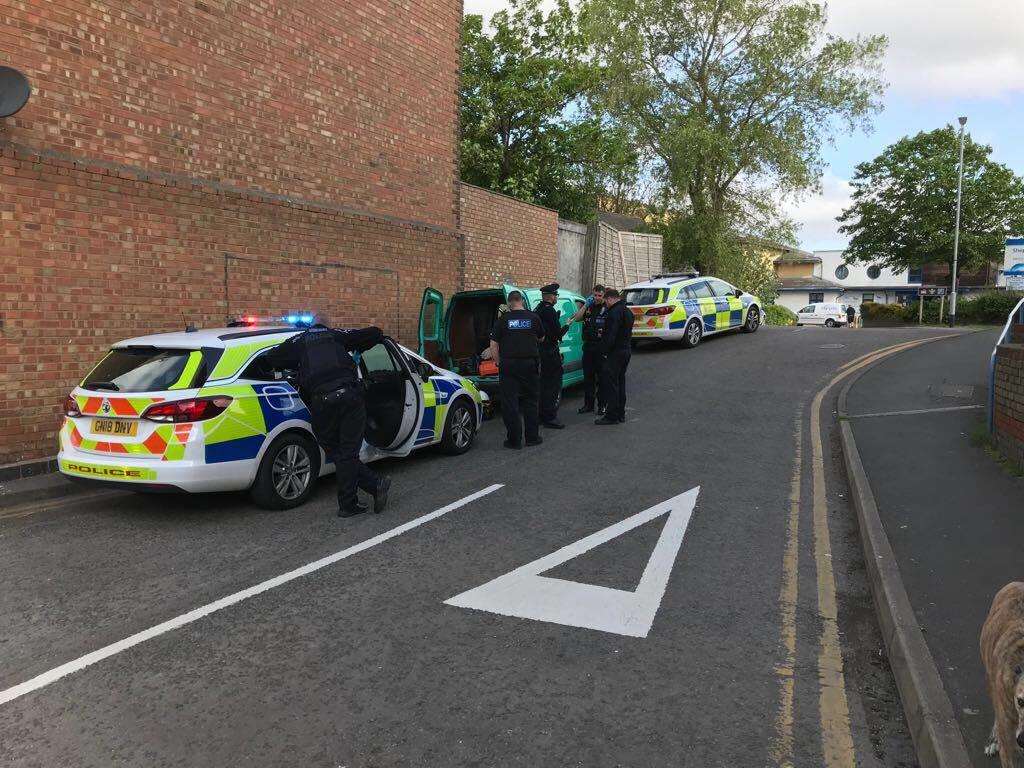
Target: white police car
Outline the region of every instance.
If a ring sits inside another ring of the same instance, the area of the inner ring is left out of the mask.
[[[249,489],[256,502],[268,508],[291,508],[308,500],[319,477],[334,470],[313,438],[307,407],[289,380],[289,372],[271,368],[263,353],[297,333],[311,317],[297,314],[266,325],[253,318],[232,327],[144,336],[116,343],[67,398],[60,433],[59,470],[69,477],[138,490],[227,491]],[[482,420],[485,397],[469,379],[440,368],[388,338],[357,357],[366,399],[367,423],[361,458],[367,462],[386,457],[405,456],[417,449],[437,444],[453,455],[469,451]]]

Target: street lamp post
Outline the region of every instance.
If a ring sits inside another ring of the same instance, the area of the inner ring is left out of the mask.
[[[956,211],[956,218],[954,240],[952,278],[949,318],[950,326],[954,326],[956,322],[957,298],[957,280],[958,258],[961,211],[963,173],[964,141],[965,125],[967,121],[967,116],[960,116],[959,121],[960,128],[959,137],[959,154]]]

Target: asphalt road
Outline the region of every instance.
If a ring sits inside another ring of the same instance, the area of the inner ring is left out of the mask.
[[[812,399],[841,367],[870,351],[940,331],[767,328],[755,334],[710,339],[694,350],[664,347],[637,350],[629,371],[629,420],[621,427],[597,427],[575,412],[580,397],[570,393],[561,411],[569,429],[544,433],[545,445],[515,453],[502,449],[500,420],[485,423],[476,447],[463,458],[426,453],[384,467],[393,477],[392,507],[383,515],[337,520],[330,481],[306,507],[290,512],[261,512],[241,496],[127,496],[99,504],[77,502],[0,523],[0,764],[7,766],[628,766],[913,765],[912,751],[871,609],[855,522],[834,440],[833,390],[822,400],[820,438],[812,432]],[[106,657],[10,700],[10,689],[95,651],[273,577],[341,551],[341,559]],[[687,500],[597,547],[591,535],[699,486],[691,516]],[[475,609],[445,602],[578,542],[580,546],[483,596]],[[373,538],[494,485],[503,487],[378,542]],[[593,620],[614,625],[609,632],[582,626]]]
[[[971,438],[985,428],[988,366],[997,331],[986,331],[909,350],[871,370],[849,390],[848,408],[859,450],[912,605],[957,718],[974,766],[989,766],[995,761],[983,754],[993,719],[978,647],[980,631],[995,593],[1007,582],[1020,579],[1020,543],[1024,534],[1024,480],[1007,472]],[[881,413],[893,414],[857,418],[858,414]]]

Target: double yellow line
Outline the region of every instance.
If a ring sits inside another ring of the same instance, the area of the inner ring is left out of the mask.
[[[813,398],[810,416],[811,470],[812,477],[813,537],[818,612],[822,625],[817,654],[817,674],[819,682],[819,716],[824,764],[827,768],[850,768],[856,764],[837,621],[837,600],[829,531],[821,418],[821,410],[825,398],[834,386],[860,370],[896,353],[924,344],[961,334],[945,334],[894,345],[870,352],[844,364]],[[796,609],[798,598],[799,556],[799,523],[802,500],[803,465],[803,406],[796,414],[794,459],[780,597],[781,637],[786,657],[775,670],[781,681],[780,707],[776,720],[776,734],[770,751],[777,764],[786,767],[793,766],[794,698],[796,655]]]

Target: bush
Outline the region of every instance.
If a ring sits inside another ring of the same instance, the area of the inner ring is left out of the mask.
[[[1004,291],[992,291],[975,295],[958,303],[957,312],[958,322],[985,324],[1003,324],[1024,294],[1020,292]]]
[[[786,326],[795,325],[797,318],[796,314],[784,306],[773,304],[764,308],[765,320],[766,324],[776,326]]]
[[[904,306],[899,304],[881,304],[873,302],[866,302],[861,305],[862,320],[865,326],[880,326],[903,325],[907,320]]]

